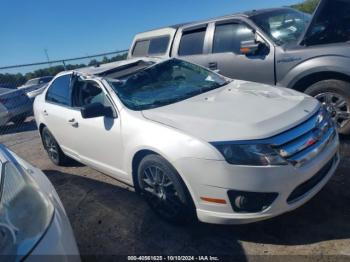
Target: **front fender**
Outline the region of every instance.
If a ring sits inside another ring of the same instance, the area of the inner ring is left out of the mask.
[[[289,88],[293,88],[299,81],[305,77],[316,73],[329,72],[333,72],[343,74],[350,76],[350,58],[348,57],[336,55],[326,55],[328,56],[323,56],[310,59],[302,62],[297,65],[291,69],[283,79],[277,83],[280,86],[288,87]]]
[[[218,160],[223,160],[222,155],[212,146],[207,142],[189,135],[177,129],[167,126],[163,124],[146,119],[141,114],[137,117],[135,117],[130,115],[126,117],[129,120],[123,124],[122,132],[124,151],[124,166],[126,171],[130,176],[132,173],[132,162],[136,153],[142,150],[150,150],[160,155],[172,164],[181,158],[196,158]],[[122,116],[124,120],[126,116]]]

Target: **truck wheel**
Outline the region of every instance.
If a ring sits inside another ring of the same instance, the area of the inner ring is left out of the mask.
[[[327,109],[331,114],[333,119],[336,123],[340,134],[349,135],[350,133],[350,83],[345,81],[339,80],[323,80],[312,85],[306,89],[305,93],[310,95],[318,99],[321,103],[325,105]]]
[[[195,216],[195,210],[193,202],[187,189],[176,171],[165,159],[158,155],[154,154],[145,157],[141,162],[138,168],[137,177],[137,181],[141,194],[154,212],[166,221],[176,224],[185,224],[193,221]]]

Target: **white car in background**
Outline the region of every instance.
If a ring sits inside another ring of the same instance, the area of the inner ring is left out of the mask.
[[[38,169],[29,164],[0,144],[0,209],[0,253],[1,261],[21,261],[26,258],[29,261],[38,259],[37,255],[44,256],[50,256],[54,255],[59,256],[61,261],[80,261],[79,253],[71,227],[63,206],[54,188],[45,175]]]
[[[60,73],[44,92],[35,99],[34,112],[44,146],[53,162],[58,165],[63,164],[69,157],[134,186],[145,198],[153,210],[166,220],[173,222],[187,222],[197,215],[198,219],[203,222],[224,224],[253,222],[273,217],[292,210],[307,202],[324,186],[334,173],[339,162],[338,149],[339,145],[338,134],[329,114],[316,99],[293,90],[244,81],[230,80],[202,67],[177,59],[162,60],[147,58],[142,58]]]

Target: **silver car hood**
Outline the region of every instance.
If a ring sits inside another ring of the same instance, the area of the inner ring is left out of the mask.
[[[189,134],[209,142],[220,141],[247,140],[267,138],[276,135],[293,127],[301,123],[313,115],[319,109],[319,104],[315,99],[290,89],[276,87],[255,83],[235,80],[227,86],[191,98],[183,101],[166,106],[148,110],[142,112],[145,118],[179,129]]]

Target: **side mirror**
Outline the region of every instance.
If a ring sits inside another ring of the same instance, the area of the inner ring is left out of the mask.
[[[255,55],[265,46],[267,46],[264,43],[256,40],[251,40],[247,41],[242,41],[241,44],[240,50],[241,54],[249,56],[250,55]]]
[[[105,107],[103,104],[99,103],[91,103],[93,104],[89,104],[81,108],[81,114],[84,119],[100,117],[104,116],[105,117],[115,118],[115,114],[112,108],[110,107]]]

